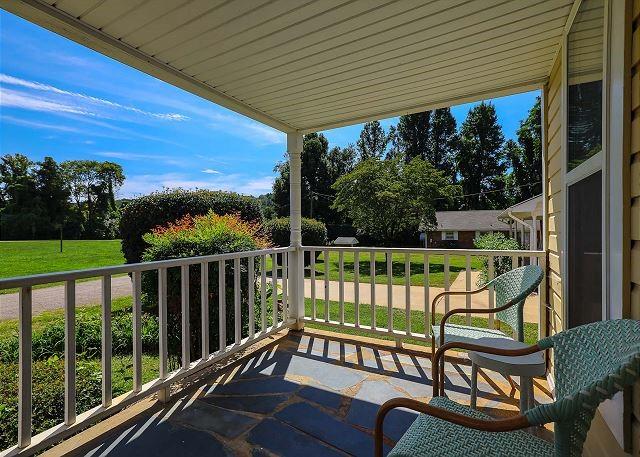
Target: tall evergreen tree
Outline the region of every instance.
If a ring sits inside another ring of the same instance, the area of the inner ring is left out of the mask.
[[[389,144],[389,138],[378,121],[372,121],[364,124],[364,125],[356,144],[359,154],[360,162],[371,158],[383,158],[387,149],[387,145]]]
[[[509,184],[513,186],[512,195],[516,202],[541,194],[542,190],[542,141],[540,97],[538,97],[534,105],[530,110],[526,119],[522,121],[517,132],[518,143],[510,142],[505,146],[506,157],[512,170]]]
[[[500,191],[505,187],[505,174],[507,167],[503,146],[504,136],[493,105],[482,102],[470,110],[461,128],[460,137],[461,144],[457,162],[460,180],[464,194],[480,194],[470,197],[465,197],[461,202],[461,206],[467,209],[495,209],[503,207],[506,202],[505,193]]]
[[[435,168],[443,172],[445,176],[451,177],[452,182],[456,182],[456,166],[455,159],[457,155],[460,143],[456,128],[456,122],[449,108],[441,108],[433,111],[431,115],[428,145],[425,159],[429,161]]]
[[[429,136],[431,116],[431,111],[418,113],[400,116],[396,131],[398,147],[404,155],[405,161],[410,162],[414,157],[426,158],[429,147]]]

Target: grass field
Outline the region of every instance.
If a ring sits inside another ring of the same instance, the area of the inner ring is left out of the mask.
[[[34,240],[30,241],[6,241],[0,242],[0,278],[37,274],[61,271],[92,268],[113,265],[118,265],[124,263],[124,258],[120,249],[120,240],[71,240],[63,242],[63,253],[59,252],[59,240]]]
[[[60,240],[32,240],[28,241],[0,241],[0,278],[4,278],[73,270],[93,268],[124,264],[124,258],[120,249],[120,240],[69,240],[63,242],[63,253],[59,250]],[[15,289],[0,290],[0,294],[16,292]],[[52,283],[36,287],[36,288],[49,287],[60,283]]]
[[[429,255],[429,285],[435,287],[444,287],[444,257],[440,255]],[[424,286],[424,255],[414,253],[410,258],[411,285]],[[394,254],[392,258],[392,264],[393,284],[403,285],[405,281],[404,277],[405,269],[405,254]],[[384,253],[377,253],[375,260],[376,283],[386,284],[388,279],[387,274],[386,258]],[[464,271],[466,267],[465,257],[452,255],[449,259],[450,282],[454,281],[460,271]],[[370,273],[371,269],[369,253],[361,253],[359,261],[360,282],[371,283]],[[346,252],[344,256],[344,275],[345,281],[354,282],[354,254]],[[329,279],[338,281],[339,277],[339,252],[330,252],[329,259]],[[321,254],[316,262],[317,278],[323,278],[325,266],[324,254]],[[471,257],[471,269],[476,270],[481,268],[481,259]]]

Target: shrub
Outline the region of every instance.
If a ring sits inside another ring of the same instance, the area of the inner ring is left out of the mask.
[[[34,361],[32,370],[33,402],[33,417],[32,422],[34,435],[61,423],[64,419],[64,399],[65,395],[64,380],[64,360],[58,357],[53,357],[49,359]],[[17,382],[18,368],[17,364],[0,364],[0,449],[8,448],[17,442],[18,405],[18,389]],[[99,403],[101,396],[101,375],[99,369],[99,364],[79,360],[77,364],[76,389],[76,399],[78,411],[85,411]]]
[[[263,236],[258,224],[243,221],[238,215],[217,215],[210,211],[207,215],[194,217],[185,216],[175,222],[155,229],[143,237],[148,246],[143,255],[143,261],[152,261],[219,254],[268,248],[270,242]],[[171,355],[179,356],[181,344],[181,268],[169,268],[167,272],[167,297],[169,349]],[[189,266],[189,292],[192,360],[200,356],[201,326],[200,322],[201,306],[200,264]],[[208,267],[210,332],[211,350],[218,347],[218,262],[211,262]],[[225,261],[226,332],[227,344],[234,343],[234,261]],[[242,336],[248,336],[248,292],[250,286],[256,289],[256,284],[249,284],[248,275],[248,259],[242,259],[240,263],[242,318]],[[157,313],[157,271],[143,273],[142,289],[144,294],[145,307]],[[257,272],[260,259],[256,259],[254,266]],[[260,320],[256,316],[256,323]]]
[[[502,233],[494,233],[490,234],[486,234],[474,239],[474,245],[477,249],[490,250],[517,250],[521,249],[519,243],[514,239],[507,237]],[[494,277],[498,276],[512,269],[512,260],[510,256],[499,256],[493,258],[494,262]],[[478,281],[480,286],[484,285],[487,281],[488,277],[488,258],[482,258],[482,267]]]
[[[131,200],[123,207],[119,223],[119,229],[122,240],[122,250],[127,263],[141,262],[143,252],[149,246],[142,237],[156,227],[168,224],[188,215],[195,216],[204,215],[211,211],[221,215],[232,214],[239,214],[243,220],[254,223],[262,221],[260,204],[255,198],[230,192],[202,190],[190,191],[179,189],[161,191]]]
[[[314,219],[306,218],[302,218],[301,224],[302,238],[302,244],[306,246],[323,246],[327,244],[327,229],[324,223]],[[275,246],[282,247],[290,246],[290,222],[288,217],[283,217],[270,220],[265,225],[265,232],[272,241]],[[310,252],[304,252],[304,265],[307,266],[310,264]],[[278,264],[281,265],[281,255],[278,255]]]

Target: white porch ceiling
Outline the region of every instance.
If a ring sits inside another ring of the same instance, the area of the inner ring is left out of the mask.
[[[314,131],[531,89],[546,81],[575,0],[171,0],[1,0],[4,9],[163,80],[283,131]]]

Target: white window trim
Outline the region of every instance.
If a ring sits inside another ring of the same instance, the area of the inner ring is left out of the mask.
[[[458,241],[458,231],[448,230],[444,231],[442,231],[442,235],[441,237],[442,241]],[[447,239],[447,234],[453,234],[453,238],[449,239],[448,237]]]

